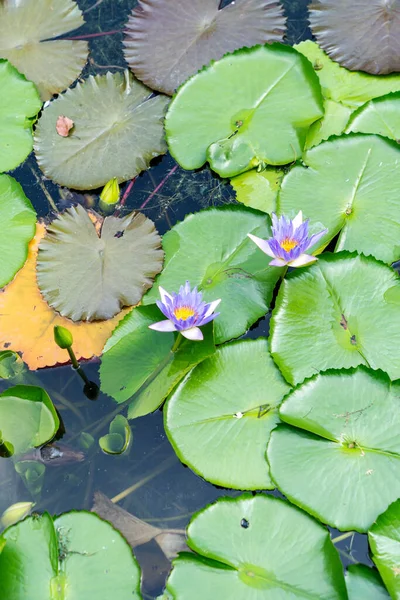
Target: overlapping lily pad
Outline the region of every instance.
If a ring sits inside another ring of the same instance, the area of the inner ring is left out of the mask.
[[[169,398],[164,412],[166,432],[179,458],[205,479],[220,486],[241,489],[271,489],[275,487],[270,478],[265,457],[265,449],[271,431],[279,421],[277,407],[289,389],[269,355],[266,340],[260,339],[255,341],[246,340],[223,346],[215,354],[192,370]]]
[[[280,598],[305,598],[323,600],[343,600],[346,596],[345,584],[339,557],[329,538],[328,531],[307,515],[280,499],[264,495],[257,496],[243,495],[237,498],[221,498],[214,504],[197,513],[188,527],[188,544],[196,554],[183,554],[175,560],[167,584],[167,590],[175,600],[203,600],[210,597],[210,589],[214,598],[242,600],[276,600]]]
[[[123,306],[135,305],[140,301],[143,294],[152,284],[153,278],[162,268],[163,254],[160,237],[156,231],[153,222],[140,213],[133,212],[123,218],[107,217],[102,221],[100,236],[97,232],[94,224],[85,210],[80,204],[67,210],[56,218],[47,229],[46,235],[40,243],[37,265],[37,277],[40,290],[49,305],[61,314],[75,321],[84,320],[108,319],[118,313]]]
[[[287,396],[279,410],[280,419],[294,427],[282,425],[272,432],[267,454],[273,480],[281,491],[293,502],[325,523],[342,530],[366,531],[391,502],[400,496],[400,440],[397,434],[400,424],[400,385],[392,384],[387,375],[361,367],[355,370],[322,373],[307,381]]]
[[[375,74],[382,74],[400,71],[400,14],[398,2],[383,0],[370,0],[366,3],[362,0],[320,0],[310,6],[310,20],[312,31],[321,47],[336,61],[351,70],[360,70]]]
[[[25,195],[20,185],[16,180],[9,176],[4,174],[0,174],[0,254],[1,258],[0,265],[0,287],[5,286],[14,276],[19,269],[23,266],[28,254],[28,246],[35,233],[36,214],[31,203]]]
[[[382,580],[377,571],[362,564],[353,564],[348,567],[346,575],[346,582],[349,600],[388,600],[391,598],[383,584]]]
[[[250,49],[245,48],[223,57],[191,78],[181,87],[171,103],[165,121],[168,145],[171,153],[184,169],[198,169],[208,160],[212,169],[224,177],[232,177],[259,165],[278,165],[290,163],[300,156],[303,149],[308,128],[323,115],[322,98],[318,79],[309,61],[292,48],[277,43],[270,46],[257,46]]]
[[[282,40],[285,32],[285,21],[281,4],[275,0],[237,0],[222,8],[219,0],[169,0],[147,0],[138,4],[132,12],[126,28],[125,47],[125,58],[137,77],[150,87],[171,95],[179,85],[213,59],[219,59],[226,53],[242,47]],[[154,52],[154,48],[161,48],[162,52]]]
[[[354,112],[350,121],[347,127],[347,131],[378,134],[400,142],[400,92],[399,92],[380,97],[370,101]]]
[[[132,438],[132,434],[131,429],[127,420],[123,415],[117,415],[110,424],[109,429],[109,433],[99,438],[99,444],[104,453],[113,455],[117,454],[118,455],[127,452],[131,446]]]
[[[400,321],[398,317],[398,305],[385,300],[386,291],[400,286],[399,276],[389,267],[371,258],[343,252],[339,254],[324,253],[313,266],[289,274],[280,288],[272,316],[270,346],[274,360],[289,383],[296,384],[320,371],[330,368],[348,368],[363,364],[386,371],[392,380],[400,378],[400,355],[392,349],[400,347]]]
[[[236,192],[236,200],[242,203],[246,206],[269,213],[276,211],[276,200],[284,173],[282,170],[270,168],[259,171],[254,169],[231,179],[230,183]]]
[[[282,183],[277,205],[279,214],[290,214],[300,209],[311,222],[320,222],[329,230],[322,242],[326,242],[331,239],[340,231],[336,249],[361,252],[367,255],[372,255],[385,262],[390,263],[400,258],[400,199],[397,192],[400,186],[400,148],[396,143],[381,137],[369,135],[352,134],[347,136],[332,139],[306,152],[303,156],[304,165],[295,166],[285,177]]]
[[[157,409],[172,389],[192,367],[215,352],[213,336],[213,323],[202,328],[205,339],[201,342],[183,339],[176,345],[177,334],[160,332],[149,329],[149,325],[162,319],[162,312],[155,306],[140,306],[132,310],[115,329],[104,348],[100,370],[101,384],[102,391],[110,395],[119,403],[131,399],[128,416],[134,418],[150,413]]]
[[[398,500],[390,505],[384,514],[380,515],[369,531],[368,536],[373,559],[390,594],[391,598],[398,598],[400,594],[400,581],[399,577],[400,571],[400,500]]]
[[[140,570],[129,546],[120,533],[109,524],[92,513],[82,511],[63,514],[53,520],[48,513],[28,518],[8,528],[0,539],[6,543],[0,557],[0,594],[1,598],[16,599],[43,600],[50,597],[65,600],[69,598],[84,598],[88,600],[125,600],[129,598],[133,600],[140,600]]]
[[[182,222],[174,226],[163,238],[163,246],[165,253],[165,267],[156,282],[170,293],[178,290],[188,279],[192,287],[197,285],[203,293],[203,299],[208,302],[221,298],[221,302],[218,308],[219,315],[214,322],[215,340],[220,343],[242,335],[250,326],[267,312],[272,296],[274,287],[282,272],[281,268],[269,267],[270,258],[263,254],[247,236],[249,232],[264,238],[271,237],[270,218],[256,211],[238,206],[227,206],[219,208],[214,208],[189,216]],[[160,297],[156,285],[143,298],[143,304],[153,303]]]
[[[169,99],[162,95],[151,97],[151,90],[133,78],[128,70],[123,73],[109,73],[89,78],[53,101],[43,112],[35,132],[35,152],[39,165],[47,176],[62,185],[78,189],[91,189],[103,186],[110,180],[115,177],[121,182],[131,179],[149,166],[150,160],[166,151],[163,128],[163,120],[165,109]],[[64,137],[58,134],[56,127],[59,116],[66,116],[75,123],[68,136]]]
[[[0,96],[0,172],[7,171],[15,168],[25,159],[32,149],[33,142],[32,137],[32,125],[41,107],[40,97],[34,85],[23,77],[7,60],[0,60],[0,88],[2,92]],[[0,21],[2,8],[0,4]]]

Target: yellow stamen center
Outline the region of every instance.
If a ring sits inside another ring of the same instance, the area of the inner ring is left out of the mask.
[[[298,242],[296,240],[288,238],[285,238],[280,244],[281,248],[282,248],[287,252],[298,246]]]
[[[174,314],[177,319],[186,320],[190,317],[194,316],[195,315],[195,311],[190,307],[186,306],[183,306],[179,307],[174,310]]]

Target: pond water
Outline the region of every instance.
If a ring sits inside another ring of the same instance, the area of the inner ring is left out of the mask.
[[[85,460],[47,468],[40,494],[33,497],[36,503],[35,510],[55,514],[72,509],[91,509],[94,491],[100,491],[110,498],[120,497],[119,506],[156,526],[178,529],[184,529],[193,513],[222,495],[238,496],[239,492],[221,489],[205,482],[182,464],[175,455],[164,433],[162,411],[132,421],[133,443],[129,454],[115,457],[104,454],[97,444],[98,436],[106,434],[117,404],[102,393],[95,402],[89,401],[83,393],[81,380],[69,366],[31,372],[24,382],[40,385],[47,390],[62,417],[65,429],[62,441],[78,452],[82,432],[93,434],[96,441],[86,453]],[[234,195],[231,187],[205,169],[197,172],[184,172],[168,155],[156,161],[150,170],[138,177],[127,196],[124,210],[140,209],[155,222],[161,235],[187,214],[208,206],[234,202]],[[90,33],[91,60],[83,76],[124,68],[121,50],[122,29],[136,0],[80,0],[79,5],[85,12],[86,25],[79,33],[80,37]],[[50,198],[61,209],[79,201],[89,208],[94,202],[94,195],[72,193],[44,180],[32,154],[14,174],[41,217],[51,214]],[[145,598],[154,598],[161,592],[169,564],[153,541],[134,551],[144,571],[143,591]],[[0,458],[0,514],[13,502],[33,499],[31,494],[9,461]],[[310,37],[306,19],[307,0],[283,0],[288,18],[288,42],[292,44]],[[365,536],[353,535],[337,542],[344,565],[354,562],[370,563]],[[256,337],[268,334],[268,318],[262,320],[246,336]],[[98,362],[84,365],[90,379],[98,382]],[[341,535],[333,530],[332,537]]]

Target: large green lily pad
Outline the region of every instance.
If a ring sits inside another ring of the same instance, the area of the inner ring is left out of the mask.
[[[163,271],[156,282],[170,293],[178,291],[180,286],[188,279],[192,287],[196,285],[203,293],[203,298],[206,302],[221,299],[218,309],[220,315],[215,319],[214,326],[216,344],[241,336],[255,321],[265,315],[272,299],[273,289],[283,270],[276,267],[269,267],[270,258],[263,254],[247,236],[248,232],[267,239],[271,236],[270,219],[267,215],[239,206],[226,206],[218,208],[212,208],[189,216],[166,233],[163,238],[163,246],[165,253],[165,263]],[[160,296],[156,285],[143,298],[143,304],[154,303]]]
[[[323,254],[314,265],[289,274],[280,288],[271,321],[270,347],[274,359],[287,381],[296,384],[320,371],[330,368],[348,368],[363,364],[386,371],[392,380],[400,378],[400,354],[393,350],[400,346],[400,321],[398,317],[398,305],[388,302],[384,296],[387,290],[400,287],[400,277],[390,268],[372,258],[343,252],[339,254]]]
[[[400,92],[396,92],[371,100],[354,112],[350,121],[347,127],[347,131],[377,134],[384,136],[399,142],[400,140],[400,119],[399,115],[400,109]]]
[[[306,152],[303,156],[304,165],[294,167],[283,180],[277,204],[278,213],[283,214],[297,213],[300,209],[311,222],[320,222],[329,230],[320,243],[328,242],[340,231],[335,251],[344,250],[361,252],[367,255],[372,255],[385,262],[390,263],[400,258],[400,202],[397,192],[400,186],[400,147],[393,142],[378,136],[358,134],[352,134],[330,140]]]
[[[33,144],[32,135],[32,125],[41,107],[41,101],[34,84],[26,80],[7,60],[0,60],[0,88],[2,92],[0,96],[0,172],[6,171],[16,168],[28,155],[32,149]],[[2,9],[0,4],[0,21]]]
[[[372,569],[362,564],[354,564],[349,566],[346,575],[346,582],[349,600],[389,600],[390,597],[376,569]]]
[[[141,306],[134,309],[120,322],[107,342],[103,352],[100,373],[102,391],[110,395],[119,403],[123,402],[131,398],[128,414],[129,418],[135,418],[155,411],[173,388],[193,366],[215,352],[213,337],[213,324],[211,323],[203,328],[204,340],[200,342],[184,339],[176,346],[177,334],[170,332],[160,332],[149,329],[149,325],[163,319],[162,312],[155,306]]]
[[[325,528],[307,515],[280,499],[264,495],[254,497],[243,495],[237,498],[223,498],[195,515],[188,527],[188,546],[197,553],[181,555],[173,563],[173,568],[167,583],[167,589],[175,600],[203,600],[210,597],[210,589],[213,597],[222,600],[282,600],[292,598],[315,600],[342,600],[347,597],[340,559]]]
[[[151,90],[139,82],[127,70],[123,73],[113,73],[109,72],[105,75],[91,76],[82,84],[78,83],[75,88],[68,90],[45,108],[35,131],[35,152],[38,163],[45,175],[62,185],[78,189],[91,189],[103,186],[111,179],[115,177],[121,182],[131,179],[143,170],[147,169],[151,159],[166,151],[163,128],[163,119],[166,106],[169,100],[166,96],[160,95],[153,98]],[[73,127],[65,137],[58,134],[56,128],[57,121],[60,116],[68,117],[73,123]]]
[[[12,600],[68,600],[74,598],[85,598],[85,600],[120,600],[133,599],[140,600],[140,570],[129,546],[120,533],[109,524],[92,513],[82,511],[63,514],[53,520],[48,513],[38,516],[30,517],[8,528],[0,539],[6,540],[6,544],[0,556],[0,597]]]
[[[6,58],[22,73],[30,80],[34,82],[39,90],[43,100],[48,100],[54,94],[65,90],[80,74],[86,62],[88,54],[88,43],[80,40],[57,40],[51,39],[65,34],[79,27],[84,24],[82,13],[75,1],[71,0],[3,0],[0,4],[0,57]]]
[[[400,500],[397,500],[382,514],[372,526],[368,533],[369,542],[372,554],[372,558],[378,569],[391,597],[396,599],[400,597],[400,581],[399,577],[400,571]]]
[[[28,245],[35,233],[36,213],[31,203],[25,195],[20,185],[16,180],[9,176],[4,174],[0,174],[0,254],[1,258],[0,265],[0,288],[5,286],[12,279],[16,273],[24,265],[28,252]]]
[[[123,306],[136,305],[141,299],[144,292],[152,285],[153,279],[162,268],[163,256],[160,237],[155,229],[153,222],[140,213],[133,212],[122,218],[108,216],[102,222],[100,236],[97,232],[94,224],[81,204],[66,210],[49,225],[45,236],[40,243],[37,264],[37,277],[40,290],[47,302],[63,316],[67,316],[75,321],[82,320],[108,319],[118,313]]]
[[[232,343],[217,350],[216,354],[200,364],[190,372],[169,398],[164,412],[166,432],[179,458],[204,479],[220,486],[239,489],[271,489],[275,487],[270,478],[265,457],[265,449],[271,431],[279,421],[277,407],[289,389],[269,355],[266,340],[258,339]]]
[[[170,104],[165,123],[169,151],[184,169],[200,168],[208,160],[212,169],[224,177],[232,177],[259,165],[279,165],[293,162],[302,154],[307,131],[311,124],[323,115],[322,99],[318,79],[308,60],[292,48],[276,43],[276,44],[246,48],[226,55],[188,80],[180,89]]]
[[[294,427],[280,426],[272,432],[268,450],[268,457],[272,479],[287,498],[323,522],[341,530],[367,531],[379,514],[383,512],[393,500],[400,496],[400,440],[397,434],[400,424],[400,385],[392,384],[386,374],[360,367],[356,370],[322,373],[307,381],[293,391],[283,402],[279,410],[280,419]]]
[[[236,200],[250,207],[267,213],[276,212],[276,202],[281,183],[284,173],[281,169],[267,168],[260,171],[254,169],[230,179],[230,183],[236,193]]]

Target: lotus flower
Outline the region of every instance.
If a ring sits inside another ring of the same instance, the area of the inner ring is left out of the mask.
[[[221,300],[219,299],[209,303],[202,302],[202,293],[197,291],[197,286],[191,291],[190,284],[187,280],[185,286],[181,286],[178,293],[174,293],[171,295],[159,286],[161,301],[156,301],[157,305],[167,319],[150,325],[149,328],[157,331],[166,332],[179,331],[185,338],[195,341],[199,341],[203,339],[203,334],[199,328],[216,318],[220,314],[214,312]]]
[[[327,229],[310,236],[308,234],[308,219],[304,223],[301,210],[293,220],[288,220],[283,216],[279,218],[272,212],[272,230],[273,236],[267,240],[258,237],[248,233],[248,236],[264,253],[273,258],[269,265],[282,267],[287,265],[293,267],[300,267],[311,263],[317,260],[315,256],[304,253],[315,244],[327,233]]]

